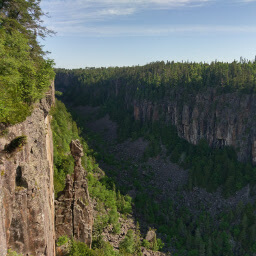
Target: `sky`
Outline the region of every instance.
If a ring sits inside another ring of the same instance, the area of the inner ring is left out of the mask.
[[[195,62],[228,61],[238,60],[242,57],[251,60],[255,60],[256,50],[256,0],[122,0],[41,0],[41,9],[48,14],[43,18],[45,26],[55,31],[55,35],[40,41],[46,51],[52,52],[47,56],[55,61],[56,67],[69,68],[124,66],[142,65],[156,61],[191,61]]]

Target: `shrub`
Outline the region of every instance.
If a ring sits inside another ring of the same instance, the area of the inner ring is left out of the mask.
[[[161,250],[164,246],[164,244],[160,238],[158,238],[153,245],[153,248],[152,249],[156,251],[161,251]]]
[[[22,148],[27,142],[27,136],[19,136],[12,140],[9,144],[5,146],[4,150],[9,153],[11,153],[17,150]]]
[[[143,239],[142,246],[148,249],[150,249],[151,245],[149,241],[145,239]]]
[[[125,255],[126,254],[132,254],[132,256],[135,250],[135,247],[134,234],[132,230],[128,230],[128,231],[125,237],[120,243],[119,249],[120,247],[120,252]]]
[[[22,254],[19,254],[11,249],[8,249],[7,254],[7,256],[22,256]]]
[[[58,241],[57,242],[57,246],[61,246],[67,243],[68,243],[69,239],[66,235],[64,236],[59,237]]]
[[[62,96],[63,94],[63,93],[59,91],[55,91],[55,95],[58,96]]]
[[[77,241],[72,240],[71,243],[70,250],[68,256],[96,256],[96,254],[92,251],[94,250],[89,249],[89,247],[84,243]]]
[[[160,238],[156,239],[156,238],[150,243],[148,240],[144,239],[142,243],[142,247],[143,246],[148,249],[150,249],[154,251],[156,251],[161,250],[164,246],[164,244]]]
[[[93,240],[92,247],[95,251],[95,254],[98,255],[111,256],[115,256],[119,255],[119,253],[113,249],[113,248],[108,242],[104,241],[102,235],[100,235],[100,236]]]
[[[0,137],[2,137],[8,134],[8,129],[3,129],[5,130],[0,131]]]

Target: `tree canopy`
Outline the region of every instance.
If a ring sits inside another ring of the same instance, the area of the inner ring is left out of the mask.
[[[44,58],[45,53],[38,42],[38,36],[43,37],[52,32],[45,28],[42,24],[41,16],[44,15],[40,7],[40,1],[36,0],[2,0],[0,12],[0,122],[12,124],[24,120],[26,116],[30,113],[32,104],[37,100],[41,98],[45,92],[49,87],[50,83],[54,76],[52,66],[54,61]]]

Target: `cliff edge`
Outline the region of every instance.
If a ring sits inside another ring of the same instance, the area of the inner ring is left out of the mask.
[[[54,95],[54,84],[53,82],[45,98],[40,101],[35,107],[32,113],[24,122],[14,125],[2,130],[0,140],[0,245],[0,256],[5,256],[9,248],[25,255],[30,255],[39,256],[43,255],[51,256],[55,255],[54,205],[53,168],[53,156],[52,133],[50,125],[51,118],[49,111],[55,100]]]

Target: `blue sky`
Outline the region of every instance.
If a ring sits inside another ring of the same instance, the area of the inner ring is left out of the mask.
[[[55,36],[46,38],[42,43],[45,49],[51,52],[49,57],[55,59],[56,67],[73,68],[142,65],[154,61],[203,61],[209,62],[215,60],[228,61],[239,60],[240,56],[252,60],[256,54],[256,0],[145,0],[42,0],[41,5],[43,11],[48,12],[50,18],[44,17],[46,27],[58,32]]]

